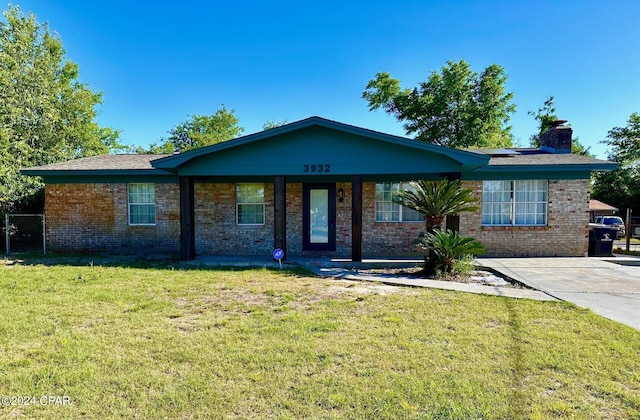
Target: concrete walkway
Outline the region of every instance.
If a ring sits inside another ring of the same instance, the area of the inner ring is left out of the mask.
[[[378,274],[362,273],[357,270],[364,268],[411,268],[419,266],[424,262],[420,259],[365,259],[359,263],[355,263],[348,259],[323,257],[317,258],[291,257],[282,266],[287,267],[298,266],[308,268],[318,276],[351,280],[378,282],[391,285],[415,287],[424,287],[516,298],[523,298],[547,301],[558,299],[546,293],[536,290],[453,282],[421,279],[390,274]],[[196,260],[180,263],[187,266],[260,266],[276,268],[280,264],[271,258],[265,257],[219,256],[200,256]]]
[[[615,257],[541,258],[481,258],[477,260],[480,265],[491,269],[559,299],[590,309],[598,314],[640,330],[640,258],[619,255]]]
[[[523,298],[547,301],[552,300],[557,300],[556,298],[538,290],[524,289],[455,282],[421,279],[388,274],[368,274],[342,268],[328,268],[309,266],[319,276],[353,280],[378,282],[386,284],[400,286],[423,287],[491,295],[515,298]]]

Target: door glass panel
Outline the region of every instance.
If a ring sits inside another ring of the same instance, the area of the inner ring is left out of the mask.
[[[310,243],[328,243],[329,241],[328,223],[329,219],[328,204],[328,189],[314,189],[310,191],[310,204],[309,209],[310,225]]]

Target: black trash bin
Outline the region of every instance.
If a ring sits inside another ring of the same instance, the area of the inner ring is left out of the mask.
[[[604,226],[593,226],[589,231],[589,243],[588,256],[612,256],[613,242],[617,236],[618,230],[616,227]]]

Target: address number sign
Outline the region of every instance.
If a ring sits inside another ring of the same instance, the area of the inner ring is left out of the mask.
[[[330,171],[330,164],[304,164],[303,167],[303,172],[306,173],[329,173]]]

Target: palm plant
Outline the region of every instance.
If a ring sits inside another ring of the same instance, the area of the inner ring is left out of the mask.
[[[425,181],[410,181],[410,189],[399,192],[393,200],[408,208],[414,209],[424,215],[424,219],[426,224],[427,232],[432,232],[436,229],[441,229],[445,217],[465,212],[472,212],[478,210],[479,207],[475,204],[479,200],[472,195],[473,190],[462,188],[462,184],[459,180]]]
[[[408,208],[414,209],[423,215],[426,225],[426,234],[422,235],[434,234],[437,230],[441,230],[445,218],[463,212],[472,212],[478,210],[477,198],[473,197],[473,190],[463,188],[460,180],[423,181],[410,181],[410,188],[400,192],[394,197],[394,201]],[[429,241],[424,242],[422,237],[415,241],[426,250],[424,269],[423,270],[426,275],[434,274],[438,265],[448,265],[449,263],[440,260],[440,255],[436,254]]]
[[[429,250],[433,255],[436,262],[436,269],[439,269],[446,273],[450,273],[453,269],[456,261],[466,255],[475,255],[484,253],[485,249],[481,243],[473,238],[460,236],[458,232],[454,232],[450,230],[444,231],[437,229],[432,233],[426,231],[417,242],[422,247]]]

